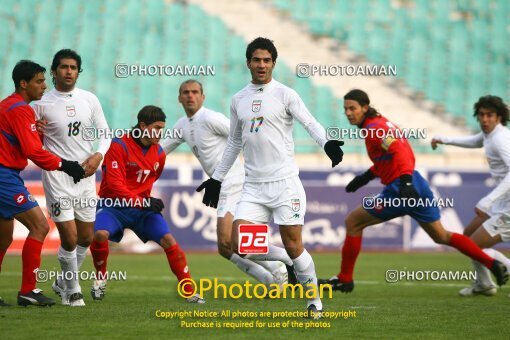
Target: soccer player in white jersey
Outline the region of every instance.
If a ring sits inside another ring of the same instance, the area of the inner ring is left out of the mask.
[[[438,136],[433,138],[431,142],[432,148],[436,149],[438,144],[453,145],[466,148],[484,148],[492,178],[496,181],[497,185],[492,191],[478,202],[475,208],[476,215],[465,230],[464,234],[470,237],[480,248],[489,248],[498,243],[510,240],[510,131],[506,126],[509,119],[509,109],[500,97],[488,95],[480,98],[474,106],[474,116],[478,119],[482,132],[472,136],[462,137],[454,137]],[[478,262],[472,261],[478,278],[472,286],[461,290],[459,294],[463,296],[483,295],[490,296],[496,294],[497,286],[491,279],[488,269]],[[510,270],[510,260],[502,253],[493,249],[483,249],[487,254],[503,263]]]
[[[187,143],[209,177],[212,175],[224,151],[229,133],[230,124],[228,119],[222,114],[203,107],[203,103],[205,99],[202,84],[196,80],[190,79],[180,85],[178,99],[187,115],[179,119],[173,127],[174,131],[182,131],[183,138],[167,138],[160,143],[167,155],[183,143]],[[282,285],[286,283],[288,274],[284,263],[272,261],[260,261],[244,259],[232,251],[231,244],[232,224],[236,206],[240,198],[244,179],[244,169],[238,157],[223,181],[217,211],[217,242],[219,254],[236,265],[240,269],[259,281],[267,285],[275,283]],[[289,267],[289,272],[292,277],[293,270]],[[289,281],[296,283],[295,277]]]
[[[341,162],[343,153],[340,147],[344,143],[339,141],[327,141],[325,130],[309,112],[301,99],[295,91],[271,78],[277,57],[277,51],[271,40],[263,38],[257,38],[248,45],[246,52],[247,65],[251,73],[252,82],[232,97],[229,139],[222,158],[210,179],[203,183],[197,190],[205,190],[203,202],[208,206],[217,207],[222,182],[242,149],[245,161],[245,181],[240,201],[236,209],[232,239],[233,249],[237,254],[238,228],[240,224],[268,223],[272,215],[275,223],[280,226],[280,233],[286,250],[270,245],[268,254],[249,254],[245,258],[286,262],[289,256],[293,263],[298,281],[309,289],[313,288],[307,284],[318,284],[313,259],[303,246],[302,237],[302,229],[306,207],[306,198],[304,189],[298,176],[299,170],[294,159],[293,124],[295,119],[302,125],[317,143],[323,147],[335,166]],[[317,318],[321,317],[322,301],[317,296],[307,302],[308,317]]]
[[[84,129],[108,129],[102,108],[96,96],[90,92],[75,87],[81,68],[81,58],[74,50],[64,49],[57,52],[52,60],[51,71],[55,88],[44,94],[41,100],[32,104],[39,122],[38,127],[43,131],[45,148],[61,157],[75,159],[81,163],[85,171],[85,178],[75,185],[69,177],[43,170],[42,180],[49,214],[56,224],[60,235],[61,245],[58,251],[58,257],[62,270],[62,275],[53,284],[52,288],[62,299],[62,304],[73,306],[85,306],[77,273],[85,258],[88,247],[92,241],[95,216],[95,207],[92,200],[97,199],[96,190],[95,173],[110,145],[110,138],[100,138],[97,149],[93,141],[87,140],[82,136]],[[72,199],[80,199],[74,206]]]

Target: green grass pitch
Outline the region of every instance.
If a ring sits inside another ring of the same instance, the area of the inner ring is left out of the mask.
[[[510,288],[504,287],[493,297],[460,298],[457,294],[459,289],[468,285],[470,281],[415,281],[396,283],[385,283],[385,271],[393,269],[399,270],[444,271],[471,270],[470,261],[458,253],[361,253],[355,272],[356,289],[350,294],[334,293],[333,298],[323,298],[325,311],[356,311],[356,317],[334,319],[322,319],[323,328],[304,328],[307,321],[301,318],[209,318],[187,317],[188,322],[199,321],[215,323],[266,322],[266,326],[261,328],[183,328],[179,319],[165,319],[156,317],[156,311],[229,311],[275,312],[304,310],[305,302],[297,299],[214,299],[211,292],[205,295],[206,305],[188,304],[176,294],[176,281],[163,254],[141,255],[110,254],[109,271],[126,271],[127,280],[109,282],[104,301],[92,301],[89,291],[91,282],[81,281],[87,307],[75,308],[59,305],[50,308],[30,307],[18,307],[0,308],[0,333],[2,339],[9,339],[33,337],[54,339],[63,338],[143,338],[196,339],[200,338],[219,339],[227,338],[240,339],[284,338],[288,339],[391,338],[435,339],[440,338],[510,338],[508,319],[510,312]],[[216,278],[224,284],[242,283],[247,278],[232,264],[213,253],[189,253],[187,257],[193,278]],[[0,275],[0,294],[8,303],[15,303],[15,297],[20,284],[21,257],[6,255]],[[328,277],[338,272],[340,255],[332,253],[313,254],[318,277]],[[57,256],[44,256],[41,269],[52,270],[58,268]],[[38,284],[48,296],[55,297],[50,282]],[[282,328],[286,321],[303,322],[302,327]],[[82,269],[88,271],[93,268],[89,256]],[[269,323],[274,326],[279,324],[280,328],[269,328]]]

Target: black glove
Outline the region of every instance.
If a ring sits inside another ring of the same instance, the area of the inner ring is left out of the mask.
[[[158,198],[152,197],[150,197],[149,200],[150,200],[149,207],[146,207],[143,209],[147,210],[152,211],[156,213],[160,213],[163,209],[164,208],[164,204],[162,200]]]
[[[70,161],[63,159],[62,160],[60,170],[64,172],[68,175],[72,177],[75,184],[79,182],[84,176],[85,175],[85,171],[81,165],[76,161]]]
[[[210,207],[217,208],[221,187],[221,182],[212,178],[211,178],[201,184],[195,191],[199,192],[205,189],[204,197],[202,201],[205,205]]]
[[[370,169],[361,175],[356,176],[353,180],[350,181],[346,187],[346,192],[354,192],[371,181],[371,180],[375,178],[375,176]]]
[[[328,157],[331,159],[332,163],[332,167],[334,167],[339,164],[342,160],[343,158],[343,154],[344,154],[340,146],[344,145],[344,141],[333,140],[328,140],[324,146],[324,149]]]
[[[414,186],[412,182],[412,176],[407,174],[405,174],[400,176],[400,179],[399,194],[401,198],[406,198],[408,199],[413,198],[417,200],[419,199],[419,195]]]

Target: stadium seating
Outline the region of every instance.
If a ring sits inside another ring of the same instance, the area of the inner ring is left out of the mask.
[[[332,37],[347,45],[354,52],[364,56],[373,63],[397,65],[398,75],[414,90],[432,101],[442,105],[457,121],[477,129],[477,122],[471,118],[473,104],[479,97],[490,93],[508,99],[510,95],[510,48],[508,42],[510,38],[509,20],[510,2],[506,0],[441,1],[437,0],[411,0],[407,1],[373,0],[350,1],[336,0],[320,0],[316,1],[298,0],[281,1],[273,0],[273,5],[288,14],[299,23],[307,26],[312,34]]]
[[[177,101],[177,90],[180,83],[189,77],[134,76],[127,78],[113,78],[114,65],[118,63],[136,64],[215,65],[215,76],[201,77],[207,96],[206,106],[229,115],[230,97],[247,84],[250,78],[244,59],[246,42],[229,30],[219,18],[208,15],[199,6],[165,1],[113,0],[109,1],[91,0],[85,4],[75,1],[49,0],[41,3],[30,0],[12,1],[3,1],[2,10],[6,15],[0,18],[0,34],[10,39],[0,39],[0,63],[3,69],[0,84],[0,93],[4,96],[12,91],[10,71],[17,59],[30,58],[50,69],[52,55],[59,49],[68,47],[76,49],[82,56],[84,72],[80,75],[79,86],[98,94],[109,123],[113,127],[124,128],[134,125],[136,111],[144,105],[151,104],[162,106],[170,117],[169,125],[182,115],[182,110]],[[290,85],[303,84],[299,92],[309,108],[323,124],[334,124],[335,100],[328,88],[317,89],[308,79],[296,80],[292,70],[281,61],[275,71],[275,78]],[[299,128],[296,133],[296,148],[298,152],[316,151],[319,147]],[[51,79],[48,71],[47,78]]]

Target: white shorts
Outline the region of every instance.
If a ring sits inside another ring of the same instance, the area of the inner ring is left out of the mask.
[[[294,176],[289,178],[278,181],[257,183],[249,182],[245,182],[241,198],[235,213],[235,219],[241,219],[256,223],[264,224],[269,223],[272,216],[275,223],[279,225],[303,225],[306,208],[306,195],[301,182],[298,176]]]
[[[94,222],[95,220],[97,199],[95,175],[89,177],[84,179],[81,179],[79,183],[75,184],[70,176],[61,171],[43,171],[42,180],[46,198],[46,206],[51,218],[56,222],[63,222],[76,219],[85,222]],[[73,202],[73,199],[79,199],[79,202]]]
[[[232,176],[231,178],[227,177],[222,183],[218,204],[217,211],[217,218],[223,218],[229,212],[234,215],[241,196],[243,185],[244,180],[244,176]]]
[[[502,241],[506,242],[510,240],[510,213],[506,213],[504,214],[500,214],[492,216],[486,221],[483,224],[484,229],[493,237],[500,234]]]

